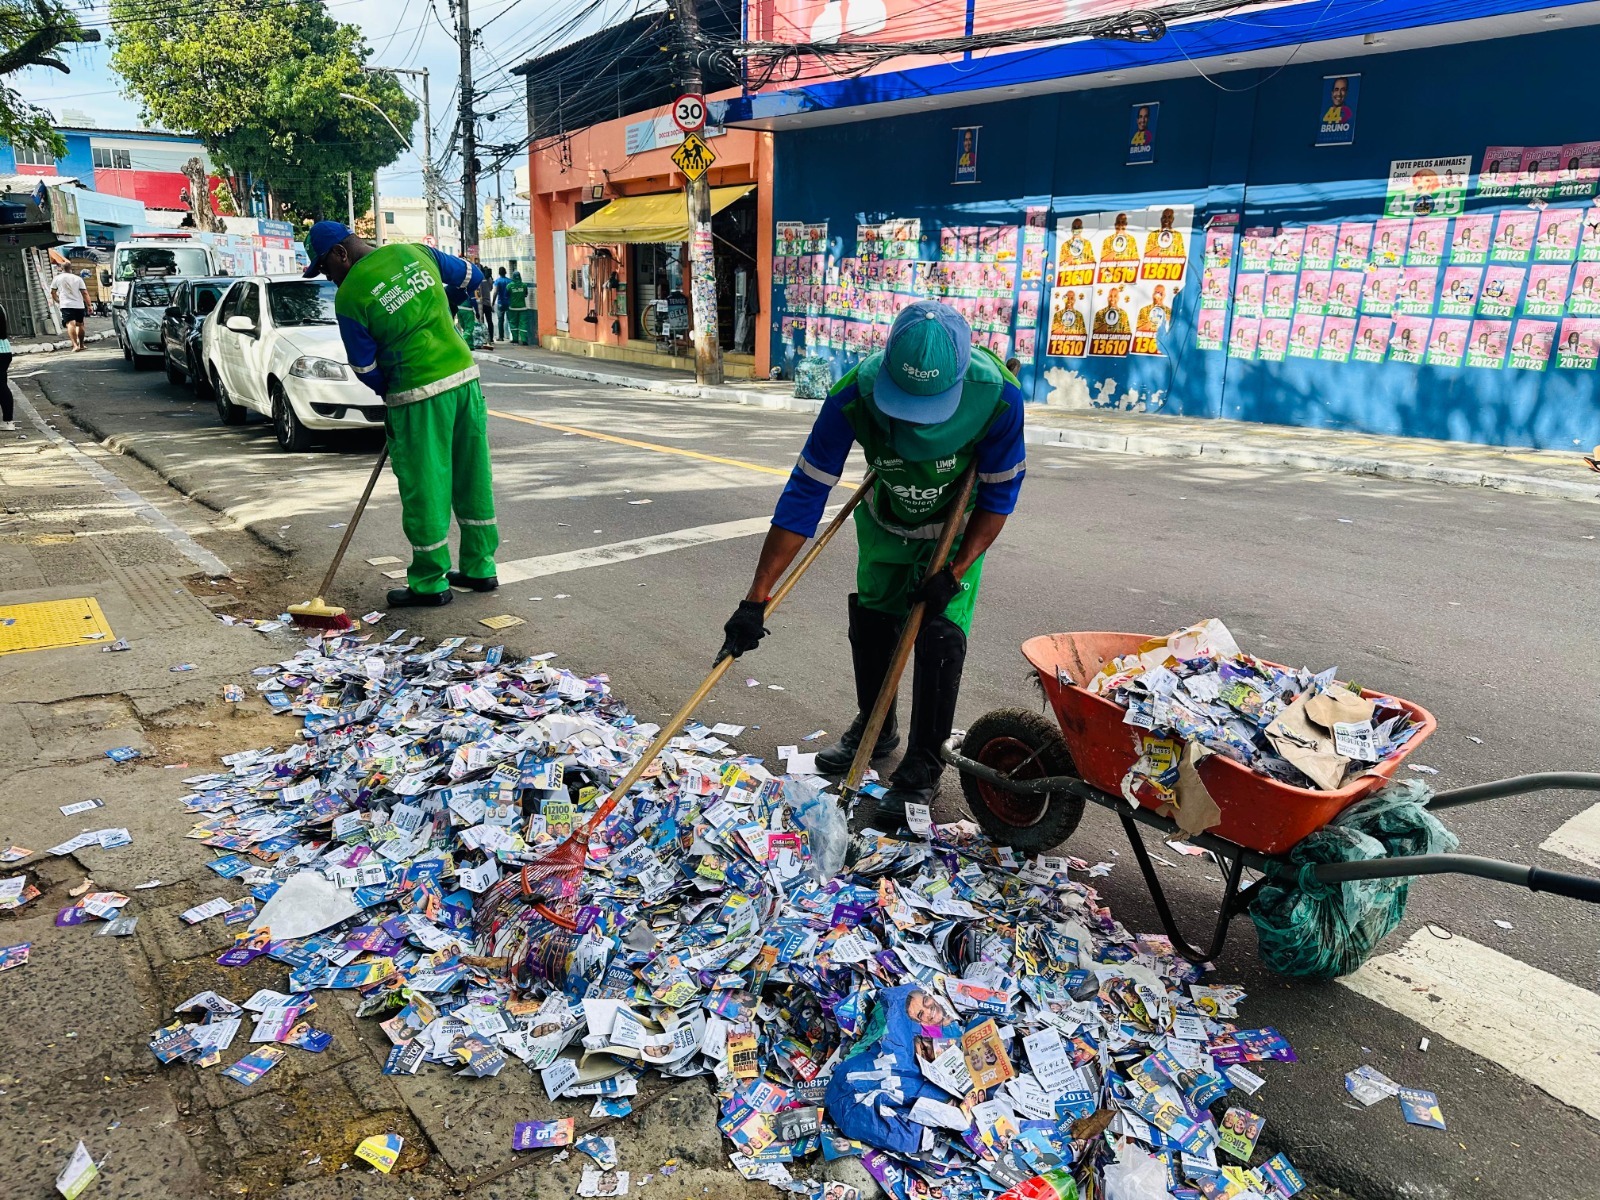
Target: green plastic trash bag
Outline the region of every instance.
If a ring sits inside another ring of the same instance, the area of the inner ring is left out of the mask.
[[[1272,970],[1302,979],[1330,979],[1355,971],[1403,918],[1410,882],[1408,877],[1323,884],[1312,873],[1317,864],[1451,852],[1459,841],[1424,807],[1432,793],[1421,781],[1404,781],[1390,786],[1355,805],[1292,849],[1288,858],[1301,869],[1295,878],[1270,878],[1260,886],[1249,910],[1258,933],[1260,959]]]
[[[825,399],[832,385],[832,368],[828,359],[818,356],[807,356],[800,361],[795,370],[795,389],[794,394],[797,398],[819,400]]]

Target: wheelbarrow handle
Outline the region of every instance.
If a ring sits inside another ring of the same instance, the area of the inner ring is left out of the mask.
[[[1600,904],[1600,879],[1583,876],[1536,867],[1531,867],[1527,884],[1530,890],[1547,892],[1573,899]]]
[[[1391,857],[1319,864],[1312,869],[1314,876],[1323,883],[1442,874],[1458,874],[1479,877],[1593,903],[1600,904],[1600,879],[1482,857],[1452,854]],[[1292,878],[1296,871],[1292,864],[1284,863],[1270,872],[1281,878]]]
[[[1430,809],[1441,809],[1545,790],[1600,791],[1600,773],[1568,772],[1541,772],[1447,790],[1436,793],[1428,802]]]

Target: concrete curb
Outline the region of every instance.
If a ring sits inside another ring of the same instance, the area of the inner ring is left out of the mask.
[[[1120,453],[1157,458],[1199,459],[1233,465],[1284,466],[1303,471],[1322,471],[1404,481],[1484,488],[1511,493],[1600,503],[1600,481],[1594,484],[1548,479],[1537,476],[1396,459],[1368,458],[1288,446],[1276,447],[1221,442],[1177,435],[1128,434],[1063,428],[1034,422],[1026,427],[1025,440],[1030,445]],[[683,398],[735,403],[772,410],[815,414],[822,402],[778,395],[768,395],[733,386],[702,386],[688,381],[680,383],[521,360],[478,351],[477,359],[515,369]]]
[[[41,391],[62,416],[93,437],[108,450],[132,459],[153,471],[165,482],[183,495],[231,521],[239,528],[273,551],[287,556],[296,552],[296,547],[272,529],[263,527],[257,522],[239,522],[229,511],[228,502],[215,494],[186,470],[176,469],[169,463],[142,446],[129,435],[109,432],[89,413],[79,407],[59,404],[53,397],[43,377],[35,380]]]
[[[35,343],[13,347],[13,355],[27,355],[70,350],[71,344],[69,340]],[[116,339],[114,332],[103,332],[84,336],[86,344]]]

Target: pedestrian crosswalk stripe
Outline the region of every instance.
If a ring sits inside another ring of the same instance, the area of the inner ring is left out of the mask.
[[[1600,1119],[1600,995],[1458,935],[1443,939],[1425,928],[1415,932],[1399,950],[1372,958],[1358,971],[1339,980],[1347,988],[1417,1022],[1428,1031],[1498,1065],[1593,1118]]]
[[[1540,845],[1542,850],[1600,868],[1600,803],[1576,815],[1558,828]]]

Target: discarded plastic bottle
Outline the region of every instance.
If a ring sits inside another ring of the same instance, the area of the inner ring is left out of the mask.
[[[1027,1180],[1004,1193],[998,1200],[1079,1200],[1079,1192],[1073,1175],[1066,1168],[1056,1168]]]

